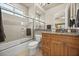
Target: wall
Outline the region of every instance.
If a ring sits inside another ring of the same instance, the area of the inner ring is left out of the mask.
[[[18,39],[25,38],[26,36],[26,31],[27,19],[25,18],[18,17],[14,15],[12,15],[2,12],[2,17],[4,29],[4,31],[6,35],[6,39],[7,43],[9,41],[17,40]],[[27,8],[22,6],[19,4],[14,4],[15,6],[21,10],[27,15],[28,11],[27,13]]]
[[[41,9],[37,7],[36,4],[33,4],[33,5],[29,7],[29,13],[28,13],[31,18],[36,18],[36,12],[39,11],[39,14],[42,16],[40,17],[42,22],[43,21],[45,20],[45,14],[41,12],[43,11],[39,10]],[[37,21],[38,22],[37,24],[35,20],[34,24],[34,28],[39,28],[38,25],[39,27],[39,22]],[[31,23],[27,26],[32,29],[33,29],[33,23]],[[28,20],[32,20],[34,19],[30,19]],[[32,33],[33,35],[33,30]],[[40,20],[40,19],[39,18],[39,20]],[[43,27],[44,29],[44,26]]]
[[[23,11],[26,16],[28,15],[28,7],[27,7],[20,3],[11,3],[12,5],[22,11]]]
[[[28,13],[31,18],[34,18],[35,16],[35,9],[34,4],[30,7],[29,8],[29,13]]]
[[[64,13],[65,13],[65,9],[67,4],[62,4],[55,7],[52,7],[52,8],[46,11],[46,13],[45,18],[46,16],[45,20],[47,24],[50,24],[54,26],[51,28],[55,28],[55,18],[58,17]]]
[[[2,13],[2,18],[3,22],[4,30],[6,37],[6,41],[10,41],[15,40],[26,37],[26,29],[25,24],[26,26],[26,21],[24,21],[25,19],[19,17],[13,16],[15,15],[11,15],[4,13]],[[25,25],[22,25],[22,21],[24,24]]]

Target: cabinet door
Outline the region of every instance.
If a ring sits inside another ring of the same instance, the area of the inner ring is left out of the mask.
[[[50,49],[50,45],[51,41],[50,42],[50,37],[44,37],[46,38],[42,38],[41,45],[44,46],[49,47]]]
[[[43,46],[42,51],[43,56],[50,56],[50,48],[44,47]]]
[[[51,55],[54,56],[61,56],[65,54],[63,54],[64,52],[64,46],[62,42],[54,41],[52,41],[51,46]]]
[[[65,51],[66,50],[68,51],[66,52],[68,56],[79,56],[79,46],[74,44],[67,44],[66,47]]]
[[[64,54],[62,55],[67,56],[68,56],[68,52],[67,48],[68,48],[64,43]]]

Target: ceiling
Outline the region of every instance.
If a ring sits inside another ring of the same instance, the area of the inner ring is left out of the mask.
[[[46,10],[47,10],[53,7],[55,7],[62,4],[63,3],[48,3],[42,7]]]
[[[27,7],[30,7],[34,5],[34,3],[20,3],[23,5]]]
[[[41,7],[45,10],[47,10],[53,7],[55,7],[62,4],[63,3],[40,3],[42,4],[46,4],[42,6]],[[27,6],[25,7],[30,7],[34,5],[34,3],[23,3],[23,5]]]

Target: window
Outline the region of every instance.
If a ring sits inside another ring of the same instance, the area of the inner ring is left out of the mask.
[[[17,13],[23,15],[23,11],[19,10],[20,9],[15,9],[15,13]]]
[[[13,13],[2,9],[2,12],[13,15]]]
[[[0,5],[3,9],[2,8],[2,12],[13,15],[13,13],[9,11],[13,11],[13,7],[10,6],[4,3],[0,3]],[[7,10],[8,10],[8,11],[7,12]]]
[[[23,15],[24,15],[22,10],[21,12],[19,9],[15,9],[15,15],[23,18],[22,14]]]
[[[15,13],[14,15],[19,17],[24,18],[23,16]]]
[[[8,3],[0,3],[0,5],[2,8],[2,12],[4,12],[8,14],[14,15],[19,17],[24,18],[24,16],[22,15],[24,15],[23,11],[20,10],[14,7],[12,7],[14,6]]]
[[[13,11],[13,7],[7,4],[3,3],[0,4],[2,8],[6,8],[8,10]]]

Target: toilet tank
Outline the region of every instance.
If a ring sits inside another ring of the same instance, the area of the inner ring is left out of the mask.
[[[35,39],[39,42],[41,41],[42,35],[35,35]]]

